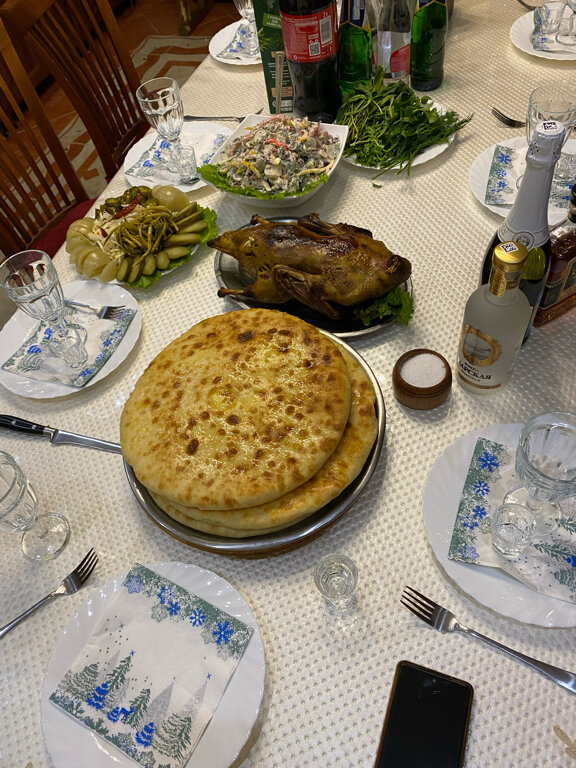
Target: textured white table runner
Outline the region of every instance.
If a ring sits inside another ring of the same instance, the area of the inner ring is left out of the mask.
[[[508,645],[556,665],[576,670],[576,630],[526,626],[484,609],[445,577],[426,539],[421,510],[422,490],[429,470],[443,449],[471,429],[504,422],[520,423],[540,410],[576,408],[576,310],[533,332],[521,355],[508,389],[485,399],[466,393],[455,384],[446,404],[431,412],[409,411],[393,399],[391,368],[401,353],[418,346],[436,349],[453,365],[465,301],[477,283],[484,250],[501,218],[480,205],[468,187],[468,171],[473,160],[488,147],[520,134],[493,119],[490,107],[523,118],[530,90],[549,79],[574,79],[574,63],[532,57],[515,48],[508,37],[511,24],[526,11],[515,0],[456,0],[447,41],[445,81],[432,95],[441,105],[475,117],[445,152],[405,177],[383,176],[379,190],[371,186],[371,173],[341,163],[330,184],[313,198],[312,207],[290,209],[290,215],[316,212],[327,220],[365,227],[412,262],[416,315],[407,328],[394,325],[381,334],[354,345],[372,367],[382,387],[387,409],[386,442],[381,461],[361,500],[325,534],[291,553],[254,560],[222,557],[192,549],[165,534],[142,512],[129,488],[120,456],[64,446],[54,447],[48,441],[0,431],[0,446],[17,457],[38,489],[41,508],[65,511],[73,527],[70,545],[56,561],[41,566],[25,561],[16,536],[2,535],[0,623],[5,623],[47,592],[94,545],[101,559],[94,577],[84,591],[48,606],[2,640],[0,750],[1,768],[46,768],[51,765],[42,737],[39,705],[45,668],[65,623],[93,589],[136,562],[183,561],[215,571],[237,588],[252,607],[262,630],[269,668],[261,733],[242,763],[243,768],[372,768],[396,662],[404,658],[465,678],[476,688],[466,763],[468,768],[556,768],[575,765],[553,727],[576,739],[576,698],[537,674],[467,637],[437,633],[413,617],[398,601],[406,583],[453,609],[462,621]],[[168,342],[197,321],[234,306],[218,296],[211,251],[137,294],[144,320],[140,339],[122,366],[93,387],[63,399],[34,401],[0,390],[0,411],[71,431],[117,441],[121,408],[145,366]],[[228,66],[206,59],[183,90],[186,111],[206,115],[251,113],[267,106],[263,76],[260,69]],[[359,569],[358,621],[345,632],[335,628],[313,584],[312,569],[321,556],[339,549],[353,558]],[[221,230],[244,226],[256,210],[205,187],[197,193],[198,202],[216,209]],[[78,279],[62,251],[55,259],[62,282]],[[104,196],[119,193],[126,185],[120,172]]]

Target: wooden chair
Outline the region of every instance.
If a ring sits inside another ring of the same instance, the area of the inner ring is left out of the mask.
[[[121,165],[125,154],[132,144],[146,132],[148,125],[138,106],[135,94],[140,82],[128,51],[124,46],[118,25],[108,0],[6,0],[0,7],[0,15],[13,45],[24,63],[30,46],[66,94],[83,122],[98,152],[108,178],[112,177]]]
[[[34,87],[17,56],[8,48],[0,58],[0,258],[34,246],[46,251],[52,256],[64,240],[69,220],[82,217],[92,204],[72,166],[44,110]]]

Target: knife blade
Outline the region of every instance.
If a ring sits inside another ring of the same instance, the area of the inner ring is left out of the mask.
[[[8,415],[0,415],[0,426],[15,431],[49,438],[50,442],[56,445],[61,444],[75,445],[103,451],[121,454],[121,448],[120,444],[107,441],[92,437],[53,428],[35,423],[21,418]]]

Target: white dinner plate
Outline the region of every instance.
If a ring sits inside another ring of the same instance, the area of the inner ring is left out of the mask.
[[[537,50],[533,48],[530,38],[534,27],[534,21],[533,12],[530,11],[519,18],[514,22],[510,29],[509,35],[512,42],[516,47],[524,52],[537,57],[559,60],[576,60],[576,47],[568,48],[564,51],[553,52]]]
[[[484,150],[473,162],[469,170],[469,186],[477,200],[485,207],[491,211],[503,217],[507,216],[511,209],[511,205],[499,205],[489,204],[485,202],[486,189],[495,148],[497,143]],[[551,226],[567,218],[568,208],[560,208],[551,204],[548,208],[548,221]],[[527,141],[524,135],[502,140],[501,144],[525,151],[527,147]],[[569,139],[566,143],[566,150],[576,151],[576,139]]]
[[[225,125],[204,121],[185,121],[181,134],[184,143],[193,145],[195,151],[197,164],[209,163],[222,142],[221,137],[228,137],[232,132],[231,128]],[[153,186],[158,183],[164,184],[169,183],[163,179],[155,180],[154,176],[137,176],[125,172],[136,164],[140,158],[153,143],[157,136],[155,132],[150,132],[132,146],[126,155],[123,166],[127,182],[132,186],[144,185]],[[205,186],[206,182],[201,179],[189,184],[173,184],[184,192],[190,192]]]
[[[254,629],[254,633],[233,675],[211,720],[185,768],[229,768],[248,740],[259,715],[264,689],[266,668],[263,641],[255,618],[250,608],[238,592],[226,581],[212,572],[193,565],[172,562],[147,564],[148,567],[241,620]],[[49,697],[89,638],[124,579],[125,573],[116,577],[94,591],[88,600],[68,622],[49,661],[44,681],[41,705],[42,728],[47,749],[56,768],[133,768],[135,764],[131,759],[89,729],[77,722],[49,701]]]
[[[142,322],[140,310],[137,302],[128,290],[120,285],[104,283],[94,280],[84,280],[61,285],[65,298],[103,306],[122,305],[136,312],[121,342],[100,371],[81,388],[71,387],[59,381],[44,381],[28,378],[20,373],[13,373],[0,368],[0,384],[10,391],[20,396],[40,399],[58,397],[79,393],[107,376],[121,364],[134,346],[139,336]],[[7,351],[11,349],[16,350],[38,323],[34,318],[17,309],[0,332],[0,348]]]
[[[545,627],[576,627],[576,605],[568,602],[547,596],[529,588],[498,569],[455,561],[447,558],[462,491],[477,438],[481,436],[506,445],[516,445],[523,424],[501,424],[481,428],[468,433],[447,447],[435,462],[427,478],[423,492],[423,518],[428,539],[438,561],[448,577],[460,587],[462,591],[486,607],[502,615],[524,623]]]
[[[455,133],[453,133],[446,142],[439,144],[432,145],[415,157],[411,164],[411,168],[421,165],[431,160],[444,152],[453,141],[455,137]],[[341,158],[346,162],[358,167],[370,170],[377,171],[381,170],[379,166],[374,166],[364,165],[356,161],[356,155],[351,155]],[[433,106],[437,109],[440,114],[446,113],[446,108],[437,102],[433,102]],[[395,166],[386,171],[386,173],[398,170],[398,166]]]
[[[262,63],[260,54],[252,59],[232,59],[219,57],[219,53],[224,50],[233,39],[237,29],[243,21],[239,20],[227,26],[212,37],[209,43],[209,54],[217,61],[224,64],[239,66],[249,66]]]

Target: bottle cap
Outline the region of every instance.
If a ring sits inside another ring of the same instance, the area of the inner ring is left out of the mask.
[[[554,120],[546,120],[538,123],[534,129],[529,143],[526,160],[530,160],[541,166],[547,166],[558,160],[565,137],[566,129],[562,122]]]
[[[509,273],[521,272],[523,268],[528,255],[528,251],[525,246],[519,242],[513,241],[509,241],[498,244],[494,249],[492,261],[494,267]]]

